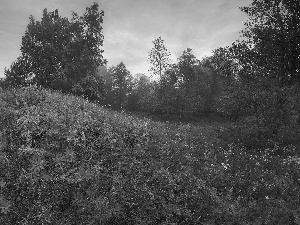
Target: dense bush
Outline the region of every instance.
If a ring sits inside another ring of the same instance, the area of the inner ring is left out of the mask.
[[[247,152],[243,147],[235,145],[222,145],[222,140],[217,138],[217,130],[225,128],[214,124],[203,127],[180,123],[154,122],[148,119],[138,119],[123,113],[119,113],[104,109],[77,97],[65,95],[55,92],[40,90],[35,86],[7,91],[1,91],[0,96],[1,103],[0,194],[1,224],[284,224],[298,224],[300,214],[297,210],[299,190],[299,151],[292,146],[283,149],[285,153],[280,157],[273,153],[281,147],[276,146],[261,152]]]
[[[232,116],[235,123],[231,123],[226,132],[221,134],[223,140],[224,140],[228,143],[238,143],[244,146],[248,150],[268,148],[276,143],[282,146],[294,145],[298,147],[300,146],[299,131],[299,97],[297,84],[296,86],[280,88],[275,86],[271,87],[268,87],[270,90],[256,88],[255,90],[236,89],[233,95],[226,95],[223,104],[218,104],[220,112],[224,111],[223,115]]]
[[[209,197],[209,192],[202,191],[203,187],[199,186],[200,178],[189,178],[189,165],[176,165],[177,160],[170,151],[175,147],[172,143],[161,143],[152,137],[151,128],[144,127],[145,123],[126,116],[101,109],[80,99],[70,96],[47,92],[43,101],[38,97],[43,93],[33,87],[1,94],[2,102],[15,110],[13,114],[2,114],[1,122],[8,120],[8,115],[12,117],[7,125],[2,127],[1,133],[4,141],[1,146],[1,152],[2,168],[1,172],[2,214],[2,224],[33,223],[58,224],[63,223],[72,224],[72,220],[80,224],[90,221],[90,223],[105,223],[110,224],[114,221],[130,223],[154,223],[183,220],[192,220],[193,215],[192,211],[194,206],[184,206],[185,199],[184,194],[190,192],[184,188],[188,181],[190,191],[199,192],[196,198],[203,196]],[[198,202],[192,204],[202,204],[204,208],[209,202]],[[17,103],[18,99],[23,99],[21,105]],[[161,144],[165,147],[160,149]],[[174,162],[170,161],[173,157]]]

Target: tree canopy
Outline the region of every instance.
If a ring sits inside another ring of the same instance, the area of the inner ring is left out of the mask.
[[[300,22],[300,2],[295,0],[285,0],[281,1],[273,0],[268,1],[258,0],[254,0],[250,6],[243,7],[240,9],[248,15],[248,20],[245,24],[245,28],[242,32],[242,37],[239,42],[236,42],[233,46],[234,51],[241,56],[239,59],[243,66],[247,67],[252,71],[256,66],[256,72],[259,68],[261,76],[272,78],[274,78],[282,85],[292,85],[300,82],[299,74],[300,70],[300,32],[299,28]]]
[[[104,12],[99,10],[99,5],[95,2],[91,7],[87,7],[83,17],[74,12],[71,20],[60,16],[57,10],[50,12],[44,9],[41,21],[36,21],[32,15],[25,34],[22,38],[21,51],[21,56],[5,72],[6,77],[12,85],[26,85],[29,76],[31,78],[29,83],[38,85],[47,88],[52,88],[61,90],[67,92],[75,92],[74,87],[78,85],[89,76],[95,76],[97,67],[106,63],[106,60],[103,59],[103,50],[101,49],[104,37],[102,33],[102,27]],[[18,69],[22,66],[23,70]]]
[[[154,46],[148,54],[148,61],[150,65],[150,71],[155,77],[156,78],[162,79],[163,76],[165,72],[169,67],[171,63],[170,57],[170,53],[166,46],[165,42],[160,36],[153,41]]]

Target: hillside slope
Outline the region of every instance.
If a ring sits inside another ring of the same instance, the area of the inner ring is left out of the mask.
[[[253,156],[244,152],[242,148],[231,146],[226,150],[220,147],[216,131],[211,127],[155,122],[148,119],[141,119],[100,107],[81,98],[52,91],[40,90],[36,86],[6,91],[0,90],[0,121],[1,125],[0,166],[0,224],[178,224],[250,224],[246,221],[266,221],[269,216],[274,214],[274,221],[285,222],[298,215],[296,209],[299,202],[295,197],[299,192],[295,178],[282,175],[292,169],[294,176],[299,176],[299,164],[292,162],[283,162],[278,158]],[[280,196],[276,200],[276,192],[280,189]],[[272,168],[268,165],[275,162],[276,168]],[[266,198],[275,200],[267,202]]]

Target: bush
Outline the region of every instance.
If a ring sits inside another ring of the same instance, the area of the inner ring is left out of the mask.
[[[222,147],[213,127],[206,128],[182,124],[160,123],[134,117],[104,109],[77,97],[41,90],[31,87],[27,89],[20,89],[5,93],[1,92],[1,103],[11,112],[0,117],[2,122],[0,156],[0,224],[9,224],[154,224],[291,224],[300,215],[296,208],[299,204],[299,152],[291,146],[284,149],[284,157],[280,157],[275,154],[281,147],[277,146],[255,153],[247,152],[242,146],[232,145]],[[22,99],[26,104],[15,105],[15,99]]]
[[[72,93],[77,95],[80,96],[86,97],[88,100],[93,101],[102,101],[104,97],[103,83],[100,77],[92,76],[87,76],[87,77],[83,79],[72,87]]]
[[[20,104],[10,123],[3,133],[7,141],[2,145],[1,150],[3,161],[1,173],[3,200],[1,204],[4,213],[3,222],[10,224],[17,224],[24,220],[28,223],[68,224],[75,220],[79,225],[86,222],[110,224],[114,221],[124,221],[124,223],[162,223],[168,221],[183,221],[193,220],[193,211],[195,207],[209,207],[201,198],[209,198],[210,193],[202,189],[199,178],[189,178],[190,168],[187,163],[177,168],[177,157],[171,155],[167,149],[175,146],[166,143],[164,152],[159,149],[160,144],[151,139],[151,130],[144,129],[143,124],[125,115],[99,109],[92,104],[71,96],[65,96],[54,92],[41,101],[33,98],[33,90],[24,89],[15,91],[10,98],[4,97],[5,101],[12,105],[19,96],[22,101],[31,104]],[[190,206],[183,206],[185,201],[185,195],[193,190],[195,196],[191,200]],[[189,190],[183,187],[189,183]],[[172,172],[168,169],[167,165],[172,168]],[[169,157],[173,158],[170,165]]]

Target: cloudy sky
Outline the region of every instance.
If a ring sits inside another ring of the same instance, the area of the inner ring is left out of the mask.
[[[81,15],[83,14],[87,6],[91,6],[93,2],[99,3],[100,7],[105,13],[103,26],[104,42],[103,48],[105,52],[104,56],[108,61],[108,66],[115,65],[123,61],[132,74],[141,73],[146,73],[149,68],[147,60],[147,56],[153,45],[152,41],[156,38],[160,36],[164,39],[174,61],[181,55],[182,51],[188,47],[193,49],[194,54],[200,59],[206,55],[211,55],[211,51],[219,47],[223,47],[229,45],[239,37],[239,32],[243,27],[243,23],[247,19],[246,15],[239,10],[238,6],[250,5],[251,0],[0,0],[0,77],[2,77],[4,72],[4,67],[8,68],[20,53],[20,49],[21,39],[24,34],[29,21],[29,16],[33,15],[36,20],[41,20],[43,8],[47,8],[50,11],[59,10],[59,15],[65,17],[71,18],[71,12],[74,11]]]

